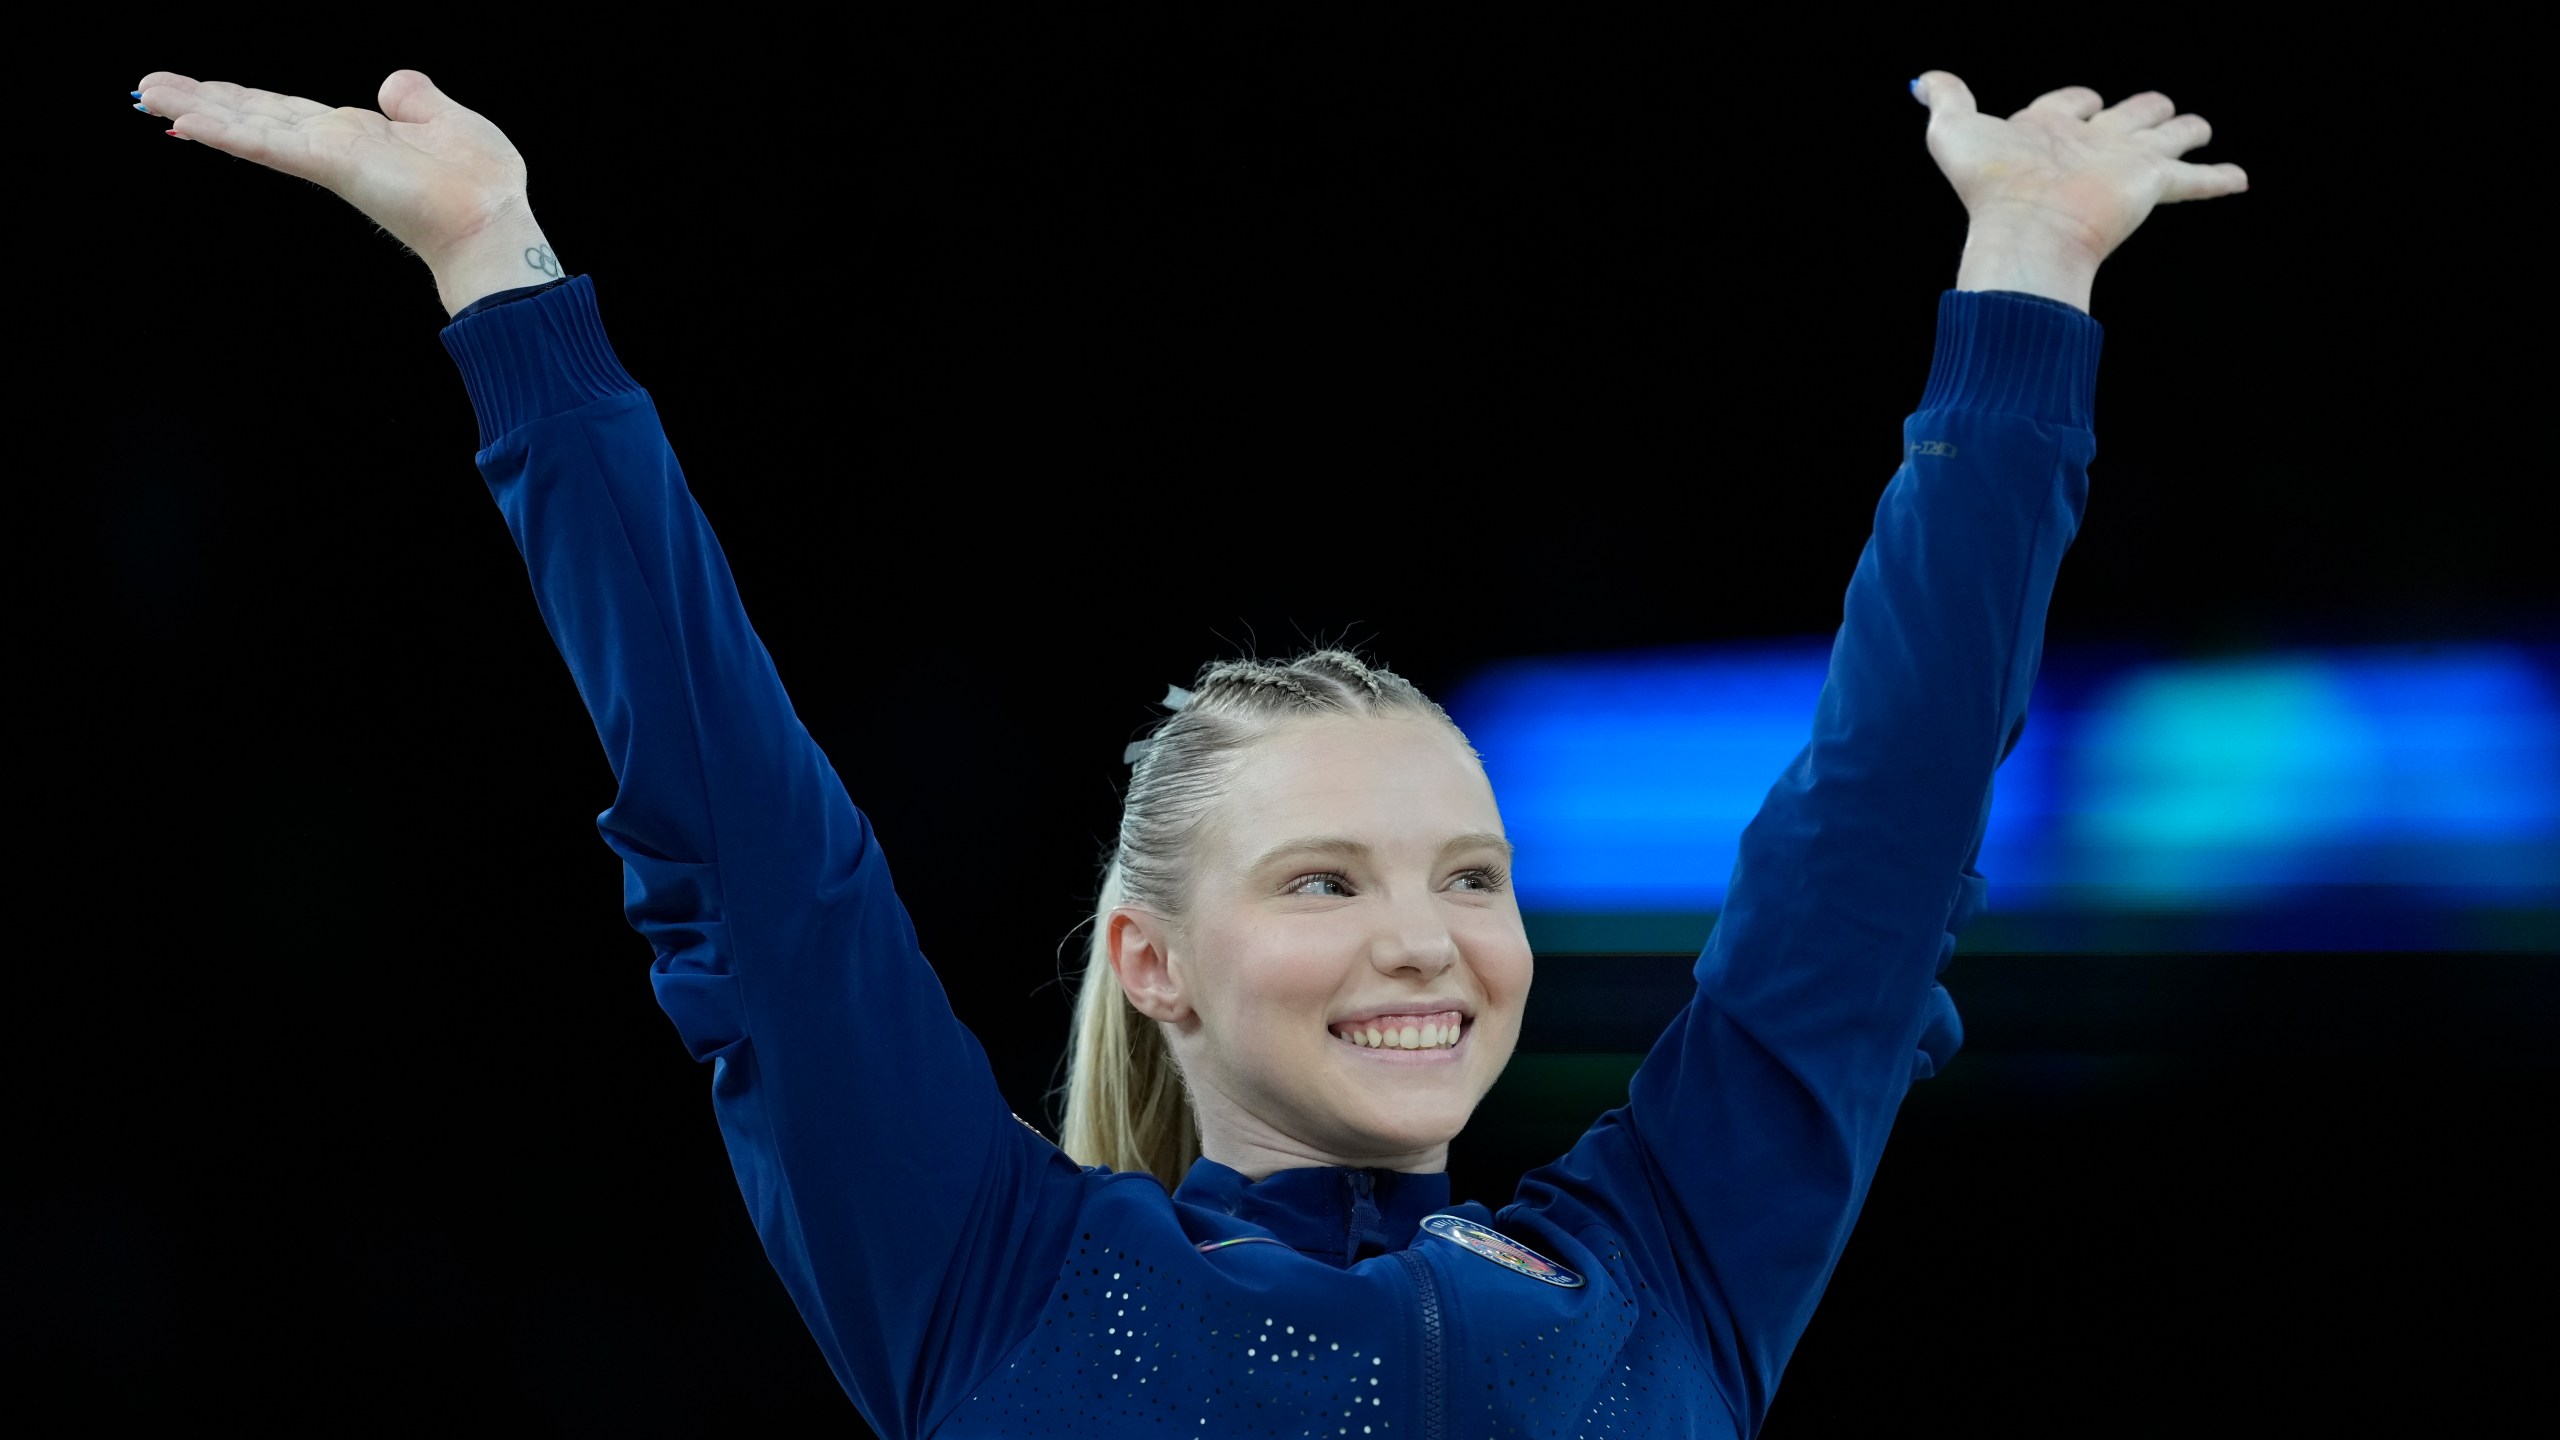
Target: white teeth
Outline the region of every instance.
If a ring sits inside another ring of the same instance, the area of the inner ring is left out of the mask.
[[[1336,1029],[1334,1033],[1344,1040],[1370,1048],[1422,1049],[1447,1048],[1457,1043],[1462,1036],[1462,1019],[1453,1013],[1446,1022],[1434,1020],[1401,1024],[1383,1028],[1373,1022],[1356,1029]]]

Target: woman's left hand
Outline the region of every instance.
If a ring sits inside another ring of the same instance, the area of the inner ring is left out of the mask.
[[[2084,280],[2075,303],[2086,306],[2085,278],[2140,225],[2156,205],[2240,193],[2248,188],[2247,175],[2237,164],[2194,164],[2178,158],[2209,141],[2212,129],[2200,115],[2178,114],[2170,99],[2156,92],[2141,93],[2110,107],[2087,87],[2068,87],[2048,93],[2004,120],[1981,114],[1963,80],[1946,71],[1928,71],[1915,82],[1914,95],[1929,108],[1927,147],[1972,217],[1974,238],[1968,242],[1967,267],[1973,269],[1977,249]],[[2003,285],[1967,286],[1960,277],[1959,288],[2011,288]]]

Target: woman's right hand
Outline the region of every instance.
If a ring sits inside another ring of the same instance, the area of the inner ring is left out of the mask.
[[[382,111],[328,106],[303,98],[155,70],[136,87],[149,113],[170,118],[176,135],[321,185],[352,204],[438,271],[440,282],[453,259],[502,232],[517,240],[530,225],[526,161],[496,125],[442,93],[421,71],[394,71],[378,90]]]

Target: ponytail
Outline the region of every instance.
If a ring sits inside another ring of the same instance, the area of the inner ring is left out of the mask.
[[[1066,1060],[1066,1102],[1059,1145],[1076,1164],[1152,1173],[1171,1194],[1201,1154],[1196,1125],[1180,1070],[1158,1024],[1135,1010],[1120,987],[1107,956],[1109,913],[1123,901],[1117,863],[1106,869],[1085,972],[1076,1000]]]

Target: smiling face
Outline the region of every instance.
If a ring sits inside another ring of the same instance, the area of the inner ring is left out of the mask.
[[[1509,876],[1509,849],[1486,775],[1455,732],[1428,716],[1328,716],[1287,722],[1248,747],[1193,846],[1186,906],[1178,922],[1123,906],[1109,920],[1111,960],[1134,1006],[1166,1028],[1198,1111],[1204,1155],[1256,1179],[1281,1168],[1311,1165],[1371,1166],[1425,1172],[1445,1169],[1447,1147],[1510,1059],[1534,968]],[[1411,1051],[1355,1045],[1334,1033],[1344,1022],[1417,1009],[1463,1012],[1455,1047]]]

